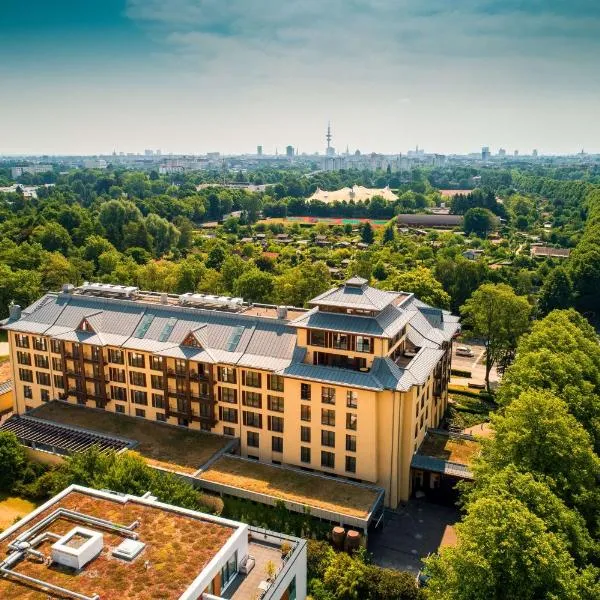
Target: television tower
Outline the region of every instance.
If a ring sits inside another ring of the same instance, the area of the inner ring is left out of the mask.
[[[326,136],[327,145],[326,154],[328,156],[332,156],[330,155],[334,154],[334,150],[331,146],[332,135],[330,122],[328,122],[328,124]]]

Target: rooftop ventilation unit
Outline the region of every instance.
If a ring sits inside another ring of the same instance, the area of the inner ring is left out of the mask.
[[[101,553],[104,545],[102,533],[78,526],[72,529],[65,535],[58,540],[51,548],[51,552],[52,560],[58,564],[79,570]]]
[[[139,288],[132,286],[127,286],[108,284],[83,282],[84,284],[76,289],[81,293],[105,297],[124,298],[132,298],[138,295]]]
[[[114,557],[129,561],[131,561],[137,557],[142,551],[145,547],[144,543],[136,540],[126,539],[113,550],[112,554]]]
[[[207,308],[215,308],[235,310],[241,308],[243,304],[243,298],[233,298],[226,296],[222,296],[188,293],[179,295],[179,304],[186,306],[193,306]]]

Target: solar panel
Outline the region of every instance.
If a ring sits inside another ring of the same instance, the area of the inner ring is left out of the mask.
[[[144,338],[151,324],[155,317],[155,314],[145,314],[142,320],[135,332],[134,335],[135,338]]]
[[[169,338],[177,322],[177,318],[170,318],[164,328],[159,337],[159,342],[166,342]]]
[[[234,351],[237,346],[244,331],[244,326],[236,326],[231,334],[227,343],[227,351]]]

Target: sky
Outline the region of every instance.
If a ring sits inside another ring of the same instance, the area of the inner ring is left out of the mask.
[[[266,153],[282,152],[289,143],[301,152],[324,152],[326,126],[331,121],[334,147],[341,151],[400,153],[416,146],[444,154],[475,152],[486,146],[529,154],[536,147],[542,154],[600,152],[600,2],[593,0],[30,0],[0,0],[0,154],[93,154],[161,149],[163,153],[254,153],[260,143]]]

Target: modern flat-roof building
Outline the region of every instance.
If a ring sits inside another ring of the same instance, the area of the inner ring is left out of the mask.
[[[452,339],[459,329],[458,318],[441,309],[428,306],[409,293],[385,291],[369,287],[366,280],[355,277],[309,301],[310,310],[249,304],[240,299],[193,294],[177,296],[140,291],[136,288],[87,283],[77,289],[66,285],[61,293],[48,293],[23,311],[13,306],[4,327],[9,333],[16,414],[22,414],[52,399],[239,438],[241,456],[269,463],[297,467],[380,486],[386,491],[386,505],[395,506],[411,494],[411,458],[418,449],[428,427],[437,427],[446,408]]]
[[[75,485],[69,487],[32,512],[0,535],[1,570],[0,575],[0,597],[4,600],[43,600],[47,598],[76,598],[80,600],[160,598],[164,600],[246,600],[256,598],[263,600],[304,600],[306,596],[306,541],[266,530],[258,531],[245,524],[159,502],[148,494],[140,497],[95,490]]]

